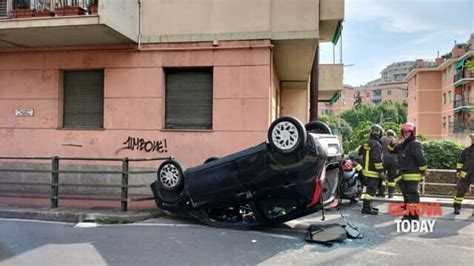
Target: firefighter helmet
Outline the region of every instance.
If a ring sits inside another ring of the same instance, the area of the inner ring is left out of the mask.
[[[391,136],[396,137],[396,134],[392,129],[388,129],[386,133],[387,136]]]
[[[372,126],[370,132],[371,135],[375,135],[379,137],[381,137],[383,133],[384,130],[383,129],[380,125],[376,124]]]
[[[401,127],[401,134],[403,134],[403,132],[411,132],[414,137],[416,134],[416,128],[414,124],[410,122],[408,122],[404,124]]]

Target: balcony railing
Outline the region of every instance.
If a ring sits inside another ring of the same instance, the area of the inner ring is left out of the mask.
[[[38,17],[57,16],[67,16],[91,14],[96,14],[97,10],[98,0],[0,0],[0,17],[4,17],[17,19],[20,18]]]
[[[459,99],[461,100],[455,100],[454,103],[454,108],[467,107],[474,106],[474,102],[472,102],[468,100],[464,99]]]
[[[454,78],[454,85],[457,86],[464,84],[464,82],[462,81],[474,80],[474,73],[468,72],[470,71],[464,70],[465,71],[458,70],[455,75]]]

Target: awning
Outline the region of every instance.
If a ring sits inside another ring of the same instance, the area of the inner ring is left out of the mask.
[[[332,43],[335,45],[338,41],[341,35],[342,31],[342,23],[343,22],[339,21],[336,27],[336,29],[332,38]]]
[[[474,107],[459,107],[461,108],[457,108],[453,109],[454,114],[455,113],[462,112],[472,112],[472,110]]]
[[[339,91],[337,92],[335,92],[329,100],[330,103],[332,104],[336,102],[340,98],[341,94],[341,92]]]
[[[455,67],[456,69],[460,69],[463,68],[465,61],[469,58],[465,58],[461,60],[457,62],[456,61]]]

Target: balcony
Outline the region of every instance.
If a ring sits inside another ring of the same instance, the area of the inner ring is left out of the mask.
[[[372,102],[376,104],[380,103],[381,101],[382,103],[382,95],[374,95],[372,98]]]
[[[343,64],[320,64],[319,67],[319,101],[329,101],[336,94],[341,92],[343,88]]]
[[[113,44],[128,44],[136,42],[138,38],[138,1],[118,0],[102,0],[98,1],[86,0],[0,0],[0,49],[17,48],[35,48],[69,46]],[[93,4],[98,2],[97,6]]]
[[[472,73],[466,70],[457,70],[454,77],[454,87],[462,86],[463,85],[470,82],[474,81],[474,73]]]

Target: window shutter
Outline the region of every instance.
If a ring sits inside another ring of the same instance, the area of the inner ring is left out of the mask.
[[[213,74],[212,69],[170,69],[166,71],[166,107],[165,112],[166,128],[187,129],[210,129],[212,128]]]
[[[103,128],[104,82],[104,74],[103,70],[98,71],[64,71],[64,111],[63,128]]]

